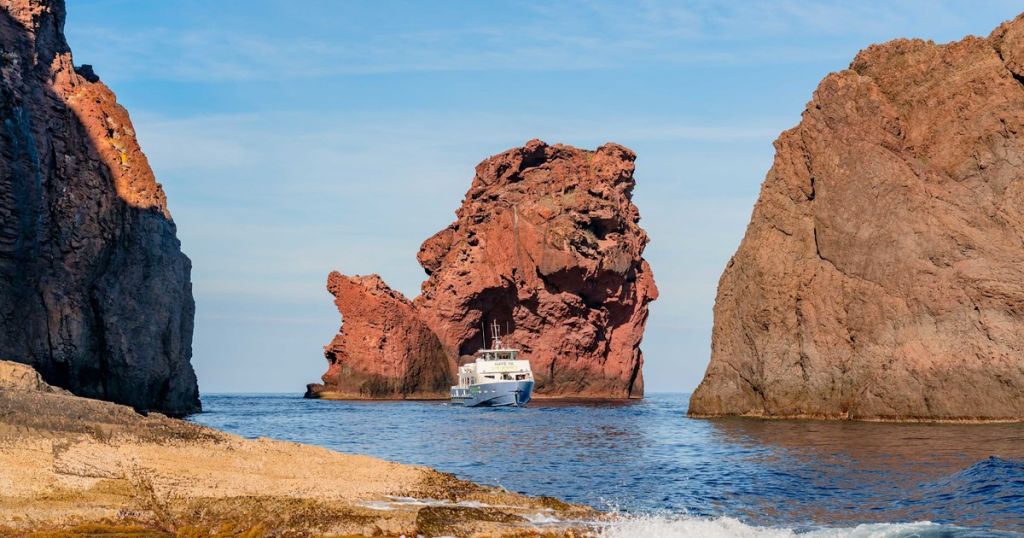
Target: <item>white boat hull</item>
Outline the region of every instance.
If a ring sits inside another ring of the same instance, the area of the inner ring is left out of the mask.
[[[531,400],[534,380],[525,380],[521,381],[500,381],[470,385],[469,387],[451,387],[451,398],[453,403],[457,403],[470,407],[523,407]]]

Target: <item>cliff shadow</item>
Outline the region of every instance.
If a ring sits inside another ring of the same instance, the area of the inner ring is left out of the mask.
[[[0,117],[2,124],[0,155],[0,329],[0,357],[34,366],[47,382],[78,394],[178,416],[200,411],[196,379],[190,363],[194,308],[190,280],[191,262],[181,252],[175,226],[166,209],[166,198],[137,142],[128,114],[88,65],[76,69],[63,33],[64,2],[52,1],[35,14],[0,10],[0,76]]]

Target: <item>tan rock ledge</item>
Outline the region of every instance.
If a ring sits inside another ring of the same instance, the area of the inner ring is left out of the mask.
[[[145,417],[124,406],[74,396],[42,383],[31,368],[0,360],[0,536],[42,531],[67,536],[117,533],[121,536],[252,536],[275,535],[304,536],[579,536],[589,532],[578,522],[599,520],[597,511],[548,498],[534,498],[467,482],[425,467],[397,464],[365,456],[341,454],[324,448],[261,438],[252,440],[156,414]]]

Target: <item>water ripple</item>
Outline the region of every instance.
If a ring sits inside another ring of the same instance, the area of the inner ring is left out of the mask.
[[[368,454],[395,461],[426,465],[469,479],[535,495],[549,495],[645,518],[651,525],[739,525],[759,529],[783,528],[788,533],[826,527],[860,531],[834,536],[870,536],[870,529],[891,531],[926,530],[925,535],[960,536],[963,532],[1024,531],[1024,424],[962,425],[880,424],[732,419],[696,420],[685,418],[687,395],[655,394],[642,401],[583,404],[534,402],[527,409],[467,409],[438,402],[348,402],[303,400],[299,395],[204,395],[205,412],[192,420],[249,437],[265,436],[320,445],[345,452]],[[871,525],[928,521],[936,527],[875,527]]]

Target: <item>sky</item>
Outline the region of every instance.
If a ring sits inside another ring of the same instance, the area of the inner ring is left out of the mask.
[[[841,70],[867,45],[905,36],[948,42],[969,34],[984,35],[1022,9],[1016,1],[970,2],[653,1],[477,2],[278,0],[69,0],[66,33],[77,64],[90,64],[131,113],[140,142],[165,190],[185,253],[192,259],[196,313],[193,362],[202,392],[300,392],[327,369],[322,349],[338,330],[340,318],[325,287],[327,273],[377,274],[412,299],[426,276],[414,258],[421,242],[451,222],[479,161],[534,138],[591,149],[612,140],[637,152],[635,201],[652,241],[645,252],[662,295],[652,306],[643,343],[647,391],[691,391],[699,382],[709,359],[713,307],[718,278],[740,242],[780,132],[795,125],[818,82],[829,72]]]

